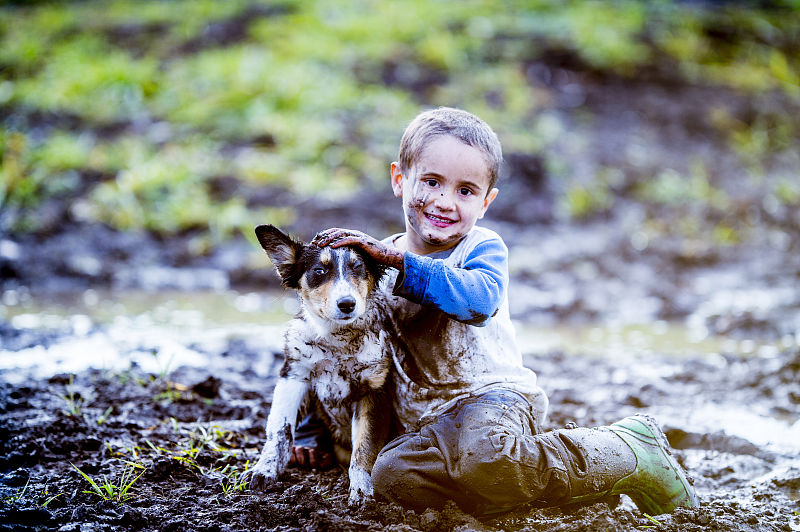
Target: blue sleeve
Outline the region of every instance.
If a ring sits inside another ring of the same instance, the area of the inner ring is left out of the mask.
[[[404,274],[399,276],[392,292],[421,305],[434,306],[453,319],[475,326],[485,326],[498,310],[503,300],[508,279],[507,266],[507,248],[501,240],[495,239],[479,243],[467,256],[462,267],[454,267],[446,265],[443,260],[414,254],[406,252],[404,256]]]

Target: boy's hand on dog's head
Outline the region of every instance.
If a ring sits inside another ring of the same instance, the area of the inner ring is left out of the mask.
[[[330,246],[334,248],[345,246],[351,246],[359,248],[370,256],[373,260],[390,267],[403,271],[403,253],[396,249],[386,245],[374,238],[364,233],[359,231],[337,228],[331,228],[318,233],[314,238],[311,243],[320,247]]]

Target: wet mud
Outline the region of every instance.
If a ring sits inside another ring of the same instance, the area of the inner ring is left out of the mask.
[[[256,335],[228,339],[208,367],[179,366],[172,370],[149,371],[134,361],[124,369],[94,369],[42,378],[25,376],[25,369],[4,369],[0,375],[0,528],[4,530],[553,530],[628,530],[651,527],[660,530],[798,530],[800,487],[800,349],[794,347],[767,354],[672,357],[594,357],[552,352],[526,355],[525,363],[536,370],[552,401],[548,428],[558,428],[572,422],[585,426],[603,425],[640,410],[654,415],[662,425],[680,462],[689,470],[702,505],[661,516],[645,516],[624,496],[616,506],[607,501],[582,507],[547,509],[524,507],[492,519],[478,520],[456,507],[417,513],[380,500],[354,508],[347,505],[347,473],[340,467],[327,471],[292,470],[258,494],[246,488],[247,470],[257,459],[280,359],[279,346]],[[59,344],[63,333],[5,329],[1,330],[5,352],[41,343]],[[88,336],[113,335],[113,327],[98,326]],[[204,345],[185,338],[185,349],[202,351]]]

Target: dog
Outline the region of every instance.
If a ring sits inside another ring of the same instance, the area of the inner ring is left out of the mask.
[[[283,473],[290,459],[298,415],[315,407],[331,432],[337,457],[343,463],[349,462],[349,503],[359,504],[373,495],[370,473],[378,452],[388,439],[390,408],[386,389],[395,350],[395,335],[387,296],[378,287],[386,268],[354,248],[323,248],[293,239],[272,225],[260,225],[255,230],[258,240],[277,269],[284,287],[296,290],[301,302],[301,311],[290,321],[285,337],[284,358],[266,425],[266,443],[252,471],[251,489],[263,489]]]

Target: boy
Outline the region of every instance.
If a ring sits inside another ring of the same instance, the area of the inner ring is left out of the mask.
[[[411,122],[402,137],[398,161],[391,164],[391,183],[395,196],[402,199],[406,232],[379,241],[361,232],[334,228],[323,232],[314,241],[321,246],[358,246],[391,269],[386,289],[393,293],[403,355],[395,359],[393,403],[406,433],[389,443],[381,452],[371,473],[376,493],[413,510],[442,506],[450,499],[474,514],[495,513],[530,501],[548,506],[600,499],[608,495],[628,494],[642,511],[659,515],[680,506],[697,506],[697,497],[681,468],[671,456],[662,430],[647,416],[632,416],[612,425],[594,429],[578,428],[541,432],[548,404],[533,371],[523,366],[509,315],[507,293],[507,248],[498,234],[475,225],[497,196],[496,182],[502,158],[499,140],[487,124],[470,113],[449,107],[423,112]]]

